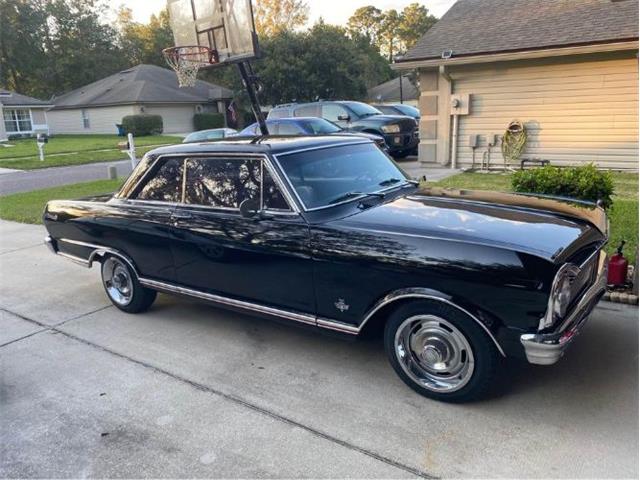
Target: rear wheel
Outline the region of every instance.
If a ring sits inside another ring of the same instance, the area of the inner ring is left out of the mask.
[[[139,282],[135,274],[127,263],[115,256],[108,256],[102,261],[101,272],[103,285],[108,296],[112,303],[119,309],[128,313],[139,313],[147,310],[153,303],[157,295],[156,291],[143,287]]]
[[[435,302],[421,301],[402,306],[391,315],[385,326],[385,348],[390,362],[396,372],[407,385],[422,395],[442,401],[457,402],[469,401],[481,397],[487,393],[494,383],[500,361],[499,352],[485,331],[470,317],[455,307]]]

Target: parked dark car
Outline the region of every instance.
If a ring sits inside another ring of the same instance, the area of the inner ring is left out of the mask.
[[[268,119],[275,119],[297,117],[320,117],[332,122],[349,132],[364,132],[382,136],[385,140],[390,154],[396,158],[403,158],[415,152],[419,142],[419,133],[416,122],[412,117],[383,115],[380,111],[364,103],[351,101],[322,101],[313,103],[299,104],[289,104],[276,106],[269,112]]]
[[[363,132],[353,133],[349,132],[329,121],[321,118],[305,117],[299,118],[289,118],[266,120],[267,129],[271,135],[290,136],[296,136],[300,135],[309,136],[336,135],[350,135],[368,138],[376,143],[378,147],[386,151],[388,150],[384,137],[374,134]],[[248,136],[253,137],[262,135],[258,123],[255,123],[239,132],[236,136]]]
[[[48,202],[44,214],[48,246],[54,252],[87,267],[99,262],[105,291],[116,307],[131,314],[145,311],[153,304],[157,291],[186,295],[246,312],[277,318],[347,335],[381,331],[390,363],[405,383],[424,396],[450,401],[464,401],[483,395],[496,380],[501,357],[525,357],[530,363],[546,365],[557,362],[584,324],[605,289],[607,217],[597,205],[523,195],[421,188],[371,142],[358,137],[321,137],[264,137],[258,142],[247,139],[163,147],[147,154],[119,191],[113,195]]]
[[[404,104],[372,104],[373,107],[380,111],[384,114],[389,115],[404,115],[409,116],[413,118],[419,123],[421,116],[419,109],[410,105]]]

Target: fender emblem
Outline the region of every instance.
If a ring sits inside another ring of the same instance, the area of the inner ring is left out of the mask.
[[[338,301],[334,303],[334,305],[336,308],[337,309],[343,313],[346,311],[348,311],[350,307],[349,305],[345,303],[344,299],[338,299]]]

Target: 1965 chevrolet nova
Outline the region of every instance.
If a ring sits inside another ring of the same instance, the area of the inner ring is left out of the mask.
[[[148,153],[117,194],[99,197],[48,203],[44,215],[50,250],[87,267],[99,262],[105,291],[116,307],[132,314],[149,309],[159,291],[191,296],[236,309],[352,335],[380,328],[391,365],[406,384],[421,394],[438,400],[463,401],[483,395],[494,382],[502,357],[520,357],[540,366],[556,363],[581,328],[605,290],[607,220],[603,210],[594,205],[524,195],[421,188],[368,139],[331,136],[236,140],[161,148]]]

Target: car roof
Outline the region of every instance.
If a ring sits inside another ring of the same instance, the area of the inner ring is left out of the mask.
[[[221,140],[200,143],[178,144],[155,149],[148,153],[156,156],[174,154],[224,153],[262,153],[279,154],[298,150],[318,148],[340,145],[345,145],[365,143],[374,143],[365,137],[356,137],[347,135],[307,136],[269,136],[253,138],[243,137],[231,137]]]

